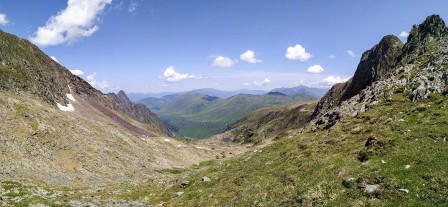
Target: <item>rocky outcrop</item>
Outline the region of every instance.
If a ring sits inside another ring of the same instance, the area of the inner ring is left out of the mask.
[[[117,94],[113,93],[110,93],[106,94],[110,99],[114,101],[118,109],[119,110],[131,116],[136,120],[142,123],[146,124],[150,124],[154,125],[164,133],[171,137],[175,136],[163,125],[163,124],[157,116],[148,109],[145,105],[141,104],[136,104],[130,101],[124,91],[120,90]]]
[[[363,53],[360,62],[354,75],[350,80],[344,83],[337,84],[331,88],[318,104],[313,114],[314,119],[311,123],[317,126],[313,129],[322,128],[329,128],[335,124],[341,118],[347,115],[355,116],[367,110],[371,106],[376,104],[391,95],[397,93],[403,93],[407,95],[410,100],[415,101],[423,98],[427,98],[429,94],[437,92],[442,93],[448,93],[448,29],[445,25],[444,21],[437,15],[428,16],[422,24],[413,26],[406,44],[403,44],[396,36],[390,35],[383,37],[381,41],[369,50]]]

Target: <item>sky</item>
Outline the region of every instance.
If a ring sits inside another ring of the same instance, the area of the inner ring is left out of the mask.
[[[223,90],[249,89],[256,90],[270,90],[274,88],[304,85],[312,87],[327,88],[336,83],[344,81],[353,75],[363,52],[377,44],[384,35],[393,34],[405,42],[413,24],[420,24],[428,15],[437,14],[448,21],[448,0],[403,0],[399,1],[381,0],[314,1],[290,0],[95,0],[1,0],[0,5],[0,29],[31,41],[56,61],[103,92],[115,92],[119,90],[142,93],[173,92],[204,88],[213,88]]]

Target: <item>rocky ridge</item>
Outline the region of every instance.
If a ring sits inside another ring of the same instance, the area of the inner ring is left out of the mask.
[[[32,96],[42,100],[52,107],[58,106],[62,110],[74,111],[73,107],[70,101],[75,96],[80,99],[85,99],[88,105],[101,111],[112,119],[116,117],[115,112],[120,111],[142,123],[147,124],[147,130],[152,131],[161,132],[171,137],[172,135],[155,115],[143,106],[138,106],[123,107],[127,98],[114,99],[113,96],[105,96],[102,92],[95,89],[88,83],[78,76],[74,75],[66,68],[50,58],[36,46],[32,44],[26,39],[21,39],[13,35],[0,31],[0,91],[7,91],[27,96]],[[124,124],[130,125],[129,121]],[[148,132],[142,134],[153,134]],[[122,124],[117,122],[116,124]]]
[[[355,116],[366,111],[372,106],[392,95],[396,93],[405,93],[411,101],[416,101],[423,98],[427,98],[431,93],[447,93],[448,89],[448,81],[447,77],[448,73],[448,29],[442,19],[437,15],[433,15],[426,18],[426,19],[421,25],[414,25],[405,45],[396,36],[390,35],[386,36],[375,46],[363,53],[360,62],[354,75],[351,79],[346,82],[334,85],[320,101],[316,107],[311,124],[315,126],[313,129],[324,128],[329,128],[336,124],[340,118],[348,115]]]
[[[139,122],[147,124],[152,124],[156,125],[157,128],[161,129],[161,131],[171,137],[175,136],[163,125],[163,124],[157,116],[148,109],[145,105],[141,104],[137,104],[130,101],[128,97],[124,91],[120,90],[117,94],[113,93],[109,93],[105,95],[108,97],[116,103],[118,110],[130,115]]]

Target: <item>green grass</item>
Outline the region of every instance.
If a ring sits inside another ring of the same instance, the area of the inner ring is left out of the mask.
[[[299,94],[294,96],[274,95],[257,95],[241,94],[225,99],[218,99],[210,98],[210,96],[198,94],[187,94],[168,101],[161,105],[159,110],[153,110],[172,131],[176,132],[179,137],[194,139],[206,138],[210,136],[221,132],[227,129],[231,125],[250,113],[260,108],[275,105],[314,99],[310,95],[304,94]]]
[[[285,138],[257,152],[250,152],[243,156],[221,163],[212,162],[194,170],[188,179],[192,183],[186,188],[175,185],[164,193],[164,199],[169,198],[169,204],[180,206],[300,206],[304,205],[323,206],[447,206],[448,200],[448,152],[448,127],[447,99],[437,94],[429,99],[414,103],[407,100],[403,94],[397,94],[367,112],[356,117],[348,117],[329,130],[306,133],[293,138]],[[372,193],[364,193],[365,184],[379,185],[378,190]],[[374,137],[378,142],[369,146],[365,146],[368,137]],[[201,182],[202,175],[210,177],[212,182]],[[362,130],[353,134],[349,131],[359,126]],[[367,160],[362,162],[357,158],[364,153]],[[173,196],[178,191],[184,191],[183,196]],[[397,189],[409,189],[408,194]],[[405,169],[405,165],[410,165],[410,169]]]
[[[51,206],[58,202],[66,205],[68,201],[93,196],[106,200],[110,198],[117,200],[136,200],[153,205],[163,202],[168,206],[386,206],[448,206],[448,152],[448,127],[447,97],[439,94],[433,94],[427,99],[411,103],[404,94],[396,94],[378,104],[366,112],[355,117],[346,117],[331,129],[304,133],[292,138],[283,138],[273,144],[226,161],[218,160],[207,161],[184,169],[178,168],[161,170],[157,172],[161,177],[153,180],[148,180],[137,184],[129,182],[107,186],[97,191],[91,191],[71,189],[50,200],[37,197],[12,204],[18,206],[26,206],[30,203],[40,202]],[[3,189],[30,189],[35,188],[12,182],[2,182]],[[367,193],[363,190],[367,184],[380,186],[372,193]],[[183,180],[191,181],[187,187],[179,186]],[[204,176],[210,177],[211,182],[204,182],[200,179]],[[368,138],[377,140],[366,145]],[[403,192],[398,189],[408,189],[409,193]],[[179,197],[175,192],[184,192]],[[68,194],[70,190],[76,194]]]

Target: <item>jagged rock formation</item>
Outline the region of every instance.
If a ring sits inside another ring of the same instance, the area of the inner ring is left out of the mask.
[[[437,15],[428,16],[422,24],[413,26],[406,44],[403,44],[396,36],[390,35],[383,37],[381,41],[369,50],[363,53],[360,62],[354,75],[350,80],[344,83],[337,84],[331,88],[318,104],[313,114],[314,120],[312,123],[319,127],[328,128],[332,126],[342,117],[348,115],[354,116],[367,110],[372,105],[395,93],[406,93],[411,101],[415,101],[423,98],[427,98],[429,94],[436,92],[445,94],[448,90],[447,70],[448,64],[448,29],[445,25],[444,21]]]
[[[105,96],[81,78],[72,74],[69,70],[53,60],[44,53],[37,47],[27,40],[19,38],[13,35],[0,31],[0,91],[9,91],[18,94],[39,98],[53,107],[65,106],[71,102],[66,94],[74,95],[82,99],[85,99],[89,106],[101,111],[111,119],[118,120],[116,125],[125,125],[125,128],[140,134],[153,134],[137,127],[127,121],[118,117],[114,112],[118,109],[122,109],[121,111],[141,122],[148,125],[148,131],[162,132],[171,137],[172,135],[155,115],[143,106],[135,106],[131,108],[134,110],[127,110],[121,106],[119,102],[113,101]]]
[[[117,94],[113,93],[110,93],[106,94],[109,98],[115,102],[119,110],[125,113],[130,115],[138,121],[142,123],[148,124],[152,124],[156,125],[156,127],[162,130],[162,132],[172,137],[174,136],[163,124],[157,116],[148,109],[145,105],[141,104],[136,104],[130,101],[124,91],[120,90]]]

